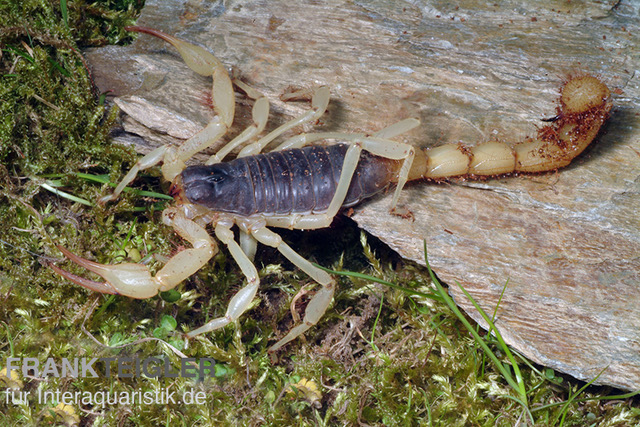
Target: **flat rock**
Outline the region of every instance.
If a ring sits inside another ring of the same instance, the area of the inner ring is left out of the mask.
[[[601,374],[596,383],[632,390],[640,389],[640,86],[639,64],[640,4],[629,1],[586,2],[515,0],[490,4],[478,1],[449,2],[426,0],[399,3],[380,0],[301,2],[247,0],[211,3],[148,0],[139,23],[205,45],[247,82],[272,99],[272,128],[309,107],[306,103],[283,103],[278,97],[289,89],[328,85],[332,90],[332,101],[319,129],[372,132],[407,117],[418,117],[423,125],[403,138],[419,147],[460,141],[472,145],[492,138],[516,142],[534,133],[541,119],[554,116],[557,91],[567,75],[583,72],[597,74],[614,90],[614,109],[610,122],[596,144],[567,168],[555,173],[494,179],[477,182],[454,180],[438,184],[412,184],[405,190],[399,204],[414,213],[414,221],[388,215],[389,195],[357,207],[353,219],[407,258],[424,264],[423,241],[427,242],[430,266],[449,287],[457,303],[482,324],[481,318],[454,283],[458,282],[491,314],[506,283],[506,289],[497,311],[496,325],[508,343],[531,360],[588,381]],[[150,37],[140,37],[129,47],[112,46],[86,52],[99,87],[117,94],[115,101],[125,113],[124,129],[143,137],[149,145],[138,146],[142,153],[161,143],[177,143],[199,130],[213,117],[208,80],[194,75],[168,46]],[[251,104],[238,94],[238,130],[249,123]],[[140,138],[120,138],[140,143]]]

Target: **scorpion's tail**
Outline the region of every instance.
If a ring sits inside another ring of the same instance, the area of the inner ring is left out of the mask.
[[[556,116],[549,120],[549,124],[539,129],[537,136],[511,146],[503,142],[492,141],[483,143],[473,147],[467,147],[461,144],[450,144],[423,150],[417,150],[409,176],[409,180],[425,178],[438,179],[457,176],[492,176],[520,172],[530,173],[554,170],[566,166],[592,142],[607,119],[612,106],[609,88],[595,76],[583,75],[570,78],[562,88]]]

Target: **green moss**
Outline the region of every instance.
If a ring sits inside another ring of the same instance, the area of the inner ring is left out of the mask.
[[[0,47],[0,114],[0,361],[10,356],[60,359],[64,357],[167,357],[178,367],[178,355],[169,345],[189,357],[216,359],[215,376],[202,380],[186,378],[49,378],[43,381],[23,377],[23,392],[68,390],[95,393],[102,391],[204,391],[206,404],[75,405],[83,425],[336,425],[514,425],[528,418],[514,391],[457,319],[436,297],[426,270],[402,260],[372,237],[363,249],[360,232],[348,219],[325,231],[283,233],[286,240],[306,257],[333,268],[368,272],[402,287],[394,290],[363,279],[339,277],[335,301],[318,326],[277,354],[275,363],[265,350],[292,325],[288,302],[309,279],[270,249],[260,248],[257,259],[262,284],[258,300],[237,325],[186,342],[181,332],[191,329],[224,312],[229,299],[243,283],[243,276],[223,248],[213,261],[176,289],[180,294],[143,300],[93,294],[59,278],[45,264],[62,260],[54,245],[61,244],[104,263],[148,261],[153,269],[185,243],[160,222],[158,208],[133,213],[132,208],[149,206],[147,199],[125,194],[118,203],[104,208],[77,204],[41,188],[46,179],[59,179],[64,191],[92,202],[108,191],[104,186],[78,178],[76,173],[107,174],[117,181],[135,160],[134,152],[111,144],[107,138],[118,112],[106,110],[95,92],[78,47],[126,41],[123,25],[132,23],[142,4],[134,1],[50,2],[32,0],[0,4]],[[631,425],[640,422],[638,402],[628,398],[615,404],[575,399],[566,407],[550,404],[567,400],[582,384],[520,362],[529,409],[537,425]],[[5,425],[55,425],[61,421],[47,416],[53,402],[7,403],[0,385],[0,424]],[[163,189],[153,170],[142,180],[155,192]],[[590,388],[578,398],[602,397],[612,392],[605,388]],[[484,336],[490,348],[506,361],[498,343]],[[63,267],[84,276],[85,272],[66,262]]]

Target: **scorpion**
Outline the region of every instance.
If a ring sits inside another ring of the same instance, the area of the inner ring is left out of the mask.
[[[206,127],[178,147],[163,145],[139,159],[110,195],[100,199],[100,204],[114,200],[140,171],[160,164],[163,177],[172,184],[171,192],[177,204],[162,211],[162,220],[192,245],[177,253],[153,276],[146,265],[131,263],[104,265],[85,259],[58,245],[59,250],[70,260],[102,277],[104,282],[93,281],[68,272],[55,265],[51,266],[57,273],[77,284],[100,293],[125,295],[134,298],[148,298],[173,288],[204,266],[218,251],[218,245],[206,229],[210,223],[217,239],[225,245],[246,278],[246,283],[231,299],[225,314],[188,333],[189,337],[216,330],[236,321],[248,309],[258,290],[259,276],[253,261],[258,242],[273,247],[321,286],[306,306],[304,319],[268,349],[273,352],[303,334],[320,320],[332,301],[336,283],[332,276],[298,254],[270,228],[313,229],[328,227],[341,209],[352,206],[395,185],[391,203],[393,213],[405,182],[416,180],[441,180],[451,177],[469,178],[550,171],[566,166],[594,140],[612,108],[609,89],[599,78],[589,75],[571,76],[563,85],[555,116],[532,137],[512,146],[500,141],[490,141],[471,147],[456,143],[422,150],[392,139],[418,126],[420,121],[411,117],[371,134],[358,134],[327,132],[303,133],[285,140],[270,152],[261,154],[266,145],[295,126],[316,121],[325,113],[330,97],[329,88],[322,86],[313,91],[310,110],[258,139],[267,122],[270,102],[258,91],[230,75],[220,60],[204,48],[150,28],[136,26],[125,29],[159,37],[175,47],[189,68],[199,74],[212,77],[212,99],[216,115]],[[186,162],[195,154],[210,147],[226,134],[234,119],[235,101],[234,85],[255,101],[252,110],[253,123],[214,154],[202,165],[186,166]],[[234,160],[222,163],[227,154],[245,144]],[[317,141],[338,141],[332,145],[312,145]],[[240,231],[237,242],[232,228],[236,225]]]

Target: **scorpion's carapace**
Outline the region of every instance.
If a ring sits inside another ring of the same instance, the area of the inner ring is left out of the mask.
[[[158,31],[141,27],[127,27],[131,31],[143,32],[163,38],[177,48],[191,69],[213,78],[213,95],[217,116],[200,132],[179,147],[162,146],[140,159],[111,195],[101,199],[103,203],[115,199],[139,171],[161,163],[163,176],[171,182],[177,205],[163,211],[162,219],[193,246],[177,253],[153,276],[145,265],[133,264],[105,265],[86,260],[60,248],[69,259],[101,276],[105,282],[86,280],[56,267],[55,271],[72,281],[93,291],[144,298],[172,288],[206,264],[219,248],[205,228],[210,223],[218,240],[225,244],[247,279],[247,284],[232,298],[224,315],[189,333],[190,337],[220,328],[237,320],[249,307],[258,289],[259,277],[252,260],[258,242],[275,248],[322,286],[308,303],[303,321],[269,349],[273,352],[302,334],[319,321],[332,300],[336,281],[331,276],[296,253],[269,226],[307,229],[327,227],[341,208],[355,204],[387,187],[391,182],[396,184],[391,206],[395,207],[402,187],[408,180],[499,175],[517,172],[540,172],[564,167],[593,140],[607,117],[612,105],[608,88],[596,76],[574,76],[563,86],[556,117],[531,138],[512,147],[502,142],[485,142],[473,147],[454,144],[418,151],[409,145],[392,139],[418,126],[418,119],[405,119],[370,135],[326,132],[297,135],[284,141],[270,153],[259,154],[270,142],[297,125],[317,120],[325,111],[329,100],[329,90],[323,86],[314,91],[310,110],[258,139],[268,118],[269,102],[262,94],[238,80],[232,80],[219,60],[204,49]],[[229,142],[202,166],[185,167],[185,162],[196,153],[210,147],[226,133],[234,118],[234,95],[232,83],[254,99],[253,124]],[[220,163],[235,148],[245,144],[237,159],[226,163]],[[341,145],[305,146],[320,140],[339,141]],[[234,239],[233,225],[239,227],[239,243]]]

